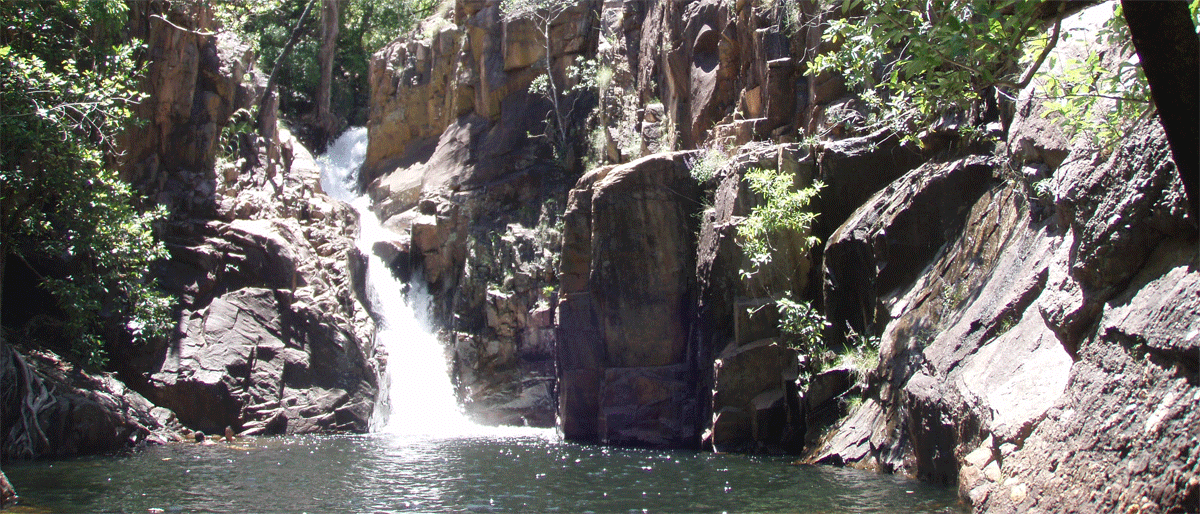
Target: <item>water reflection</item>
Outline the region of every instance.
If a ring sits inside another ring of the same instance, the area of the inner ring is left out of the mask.
[[[599,512],[933,512],[959,512],[954,491],[889,476],[833,468],[792,466],[782,459],[672,451],[629,450],[561,443],[548,431],[499,437],[490,436],[438,439],[388,435],[260,438],[213,446],[179,444],[150,449],[123,457],[5,465],[5,469],[25,500],[21,508],[58,512],[147,512],[149,508],[189,512]]]

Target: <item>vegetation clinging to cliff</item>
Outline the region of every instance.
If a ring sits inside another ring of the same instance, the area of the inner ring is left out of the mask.
[[[867,121],[869,125],[889,128],[901,134],[914,133],[918,127],[928,126],[947,113],[970,114],[995,88],[1012,93],[1029,83],[1032,74],[1046,57],[1040,54],[1028,68],[1021,68],[1021,49],[1033,39],[1040,37],[1040,22],[1037,16],[1038,2],[996,2],[976,0],[958,0],[933,6],[921,0],[878,2],[849,0],[842,4],[846,17],[830,21],[822,39],[839,46],[835,51],[814,57],[810,70],[813,74],[836,72],[845,76],[849,85],[863,90],[862,98],[875,112]]]
[[[170,325],[170,302],[148,279],[150,263],[167,255],[164,246],[153,235],[152,223],[165,215],[161,209],[139,210],[137,196],[113,169],[118,158],[117,135],[132,118],[131,107],[139,98],[133,87],[138,78],[133,47],[121,44],[117,34],[126,11],[123,1],[112,0],[105,2],[19,2],[0,5],[0,15],[10,23],[0,42],[0,131],[5,139],[0,151],[2,220],[0,268],[12,257],[19,263],[14,268],[37,276],[41,287],[53,295],[61,312],[60,335],[83,364],[96,368],[106,363],[104,334],[113,325],[122,325],[135,342],[163,334]]]
[[[745,176],[751,190],[764,199],[738,226],[738,235],[742,246],[751,262],[751,268],[741,270],[742,278],[748,278],[771,262],[773,252],[777,251],[776,240],[784,231],[793,231],[804,236],[798,247],[785,249],[802,254],[821,242],[818,237],[810,234],[818,214],[808,207],[825,185],[818,181],[805,188],[795,188],[794,174],[765,169],[752,169]]]

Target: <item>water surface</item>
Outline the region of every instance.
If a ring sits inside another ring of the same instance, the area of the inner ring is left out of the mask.
[[[806,513],[877,512],[965,512],[952,490],[891,476],[838,468],[795,466],[785,459],[694,452],[622,449],[562,443],[549,433],[528,431],[516,434],[440,439],[390,435],[277,437],[240,440],[230,445],[201,446],[183,443],[147,449],[125,456],[7,464],[5,470],[23,500],[14,512],[112,512],[145,513],[149,511],[229,513],[258,512],[359,513],[426,512],[802,512]]]

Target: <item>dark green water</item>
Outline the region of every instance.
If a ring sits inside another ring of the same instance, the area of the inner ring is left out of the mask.
[[[551,436],[526,434],[521,436],[465,438],[434,440],[385,435],[259,438],[212,446],[181,444],[151,448],[126,456],[8,464],[4,468],[23,500],[14,512],[114,512],[145,513],[156,508],[168,512],[297,512],[318,513],[471,512],[962,512],[953,491],[895,477],[837,468],[794,466],[785,459],[675,451],[628,450],[556,442]]]

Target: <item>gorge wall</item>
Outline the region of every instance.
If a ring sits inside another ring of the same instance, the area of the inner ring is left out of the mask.
[[[144,124],[134,124],[121,136],[121,176],[152,203],[165,207],[170,215],[155,228],[171,254],[152,270],[160,286],[175,298],[177,328],[169,338],[136,346],[117,336],[110,348],[112,374],[89,375],[53,355],[40,352],[16,352],[6,341],[3,350],[4,459],[65,456],[114,452],[148,442],[167,442],[189,429],[215,434],[229,426],[243,434],[280,434],[367,430],[376,392],[376,366],[371,342],[373,323],[361,301],[362,283],[352,271],[356,218],[352,211],[319,191],[319,171],[311,155],[277,122],[274,103],[267,103],[262,116],[255,119],[266,78],[255,67],[255,55],[233,33],[215,31],[208,5],[133,1],[128,29],[130,37],[145,41],[143,99],[135,108]]]
[[[189,428],[217,434],[227,425],[243,433],[304,433],[333,430],[364,432],[373,407],[376,376],[370,344],[372,325],[349,265],[354,257],[355,217],[350,209],[320,192],[319,170],[311,155],[276,121],[274,102],[265,103],[263,115],[255,117],[266,79],[256,68],[254,55],[228,31],[214,33],[204,6],[191,6],[192,13],[147,2],[134,17],[145,21],[149,65],[139,114],[149,122],[128,133],[124,177],[172,214],[161,230],[171,255],[157,270],[160,284],[180,301],[176,336],[160,345],[130,348],[117,357],[119,376],[157,405],[170,409]]]
[[[593,58],[607,69],[598,85],[567,97],[584,163],[552,150],[548,98],[528,92],[528,84],[545,70],[544,49],[528,21],[504,22],[494,0],[463,0],[374,55],[370,139],[364,186],[397,238],[382,251],[399,271],[430,283],[462,400],[478,419],[496,423],[558,424],[568,439],[610,444],[803,453],[807,460],[898,472],[960,487],[963,498],[981,510],[1195,509],[1199,468],[1194,431],[1198,353],[1197,238],[1165,136],[1155,120],[1142,121],[1116,148],[1096,148],[1045,118],[1030,86],[1011,110],[983,122],[995,144],[968,144],[950,130],[929,129],[918,148],[887,132],[861,134],[839,121],[863,109],[838,75],[810,76],[806,62],[824,48],[818,28],[828,15],[809,2],[615,1],[578,3],[554,22],[549,67],[560,84],[574,85],[569,66]],[[796,188],[823,181],[814,233],[823,244],[809,253],[779,249],[771,264],[749,279],[736,227],[763,199],[748,187],[744,174],[755,168],[792,172]],[[780,338],[775,302],[789,291],[815,302],[831,323],[825,337],[834,348],[851,332],[880,337],[879,357],[862,371],[836,366],[810,377],[799,374],[802,355]],[[1069,23],[1094,23],[1106,2]]]
[[[807,462],[853,465],[953,485],[978,510],[1197,510],[1200,497],[1195,405],[1200,399],[1200,279],[1196,220],[1190,218],[1167,138],[1154,118],[1139,121],[1116,147],[1097,148],[1046,118],[1030,86],[1009,110],[981,122],[992,143],[968,143],[951,130],[930,127],[915,146],[886,131],[863,133],[845,122],[865,109],[837,74],[812,76],[807,63],[826,48],[819,31],[830,16],[813,2],[696,0],[585,0],[556,17],[546,46],[531,19],[504,21],[499,0],[457,0],[374,55],[371,65],[370,141],[360,183],[393,239],[373,248],[405,280],[424,282],[433,296],[433,316],[466,411],[482,423],[558,426],[569,440],[607,444],[797,454]],[[351,211],[322,194],[313,157],[267,112],[252,112],[265,82],[246,47],[228,33],[214,33],[205,9],[145,1],[134,14],[131,32],[147,42],[145,124],[128,132],[123,177],[172,213],[161,229],[172,255],[155,273],[180,302],[176,335],[160,344],[126,348],[113,358],[121,382],[101,377],[73,387],[110,392],[43,402],[32,419],[95,419],[102,438],[39,443],[84,452],[170,438],[180,427],[268,434],[366,430],[376,392],[376,356]],[[796,189],[823,182],[812,231],[783,233],[771,261],[752,276],[736,227],[767,200],[745,178],[755,168],[790,173]],[[805,375],[806,355],[782,337],[777,301],[788,296],[811,300],[830,322],[823,336],[834,350],[853,332],[879,338],[879,354],[863,367],[838,365]],[[38,395],[72,379],[52,356],[17,357],[5,347],[0,363],[25,393]],[[548,71],[565,92],[558,106],[529,86]],[[1092,23],[1107,3],[1093,7],[1071,23]],[[591,77],[571,72],[591,59],[600,65]],[[812,251],[796,251],[809,235],[822,240]],[[98,408],[126,414],[87,417]]]

